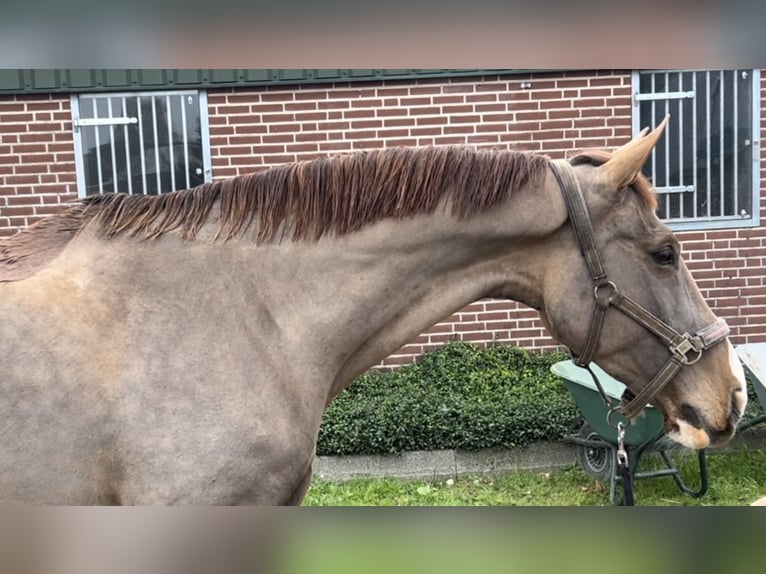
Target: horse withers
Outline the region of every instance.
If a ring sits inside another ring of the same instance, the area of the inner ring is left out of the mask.
[[[558,177],[565,169],[578,188],[601,262],[612,284],[650,315],[680,333],[695,333],[716,322],[680,256],[678,240],[655,216],[656,198],[640,169],[659,138],[665,123],[649,134],[645,132],[612,154],[590,152],[570,162],[508,151],[477,151],[465,148],[395,148],[303,162],[154,197],[115,194],[85,198],[0,243],[0,501],[40,504],[299,504],[310,482],[317,435],[324,407],[358,376],[421,332],[471,302],[484,297],[511,298],[538,309],[553,336],[576,353],[586,353],[638,396],[679,351],[622,311],[605,310],[596,342],[586,343],[599,294],[575,233]],[[663,414],[668,434],[687,447],[703,448],[731,438],[746,402],[744,375],[729,342],[720,338],[652,392],[651,400]]]

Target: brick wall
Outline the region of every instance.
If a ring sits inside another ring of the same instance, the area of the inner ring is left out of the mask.
[[[0,237],[10,236],[19,229],[56,210],[60,203],[76,198],[75,158],[69,96],[46,95],[42,96],[8,96],[0,98]]]
[[[210,139],[214,178],[224,178],[301,159],[386,146],[466,144],[479,147],[541,152],[557,159],[587,147],[617,147],[631,136],[630,72],[570,72],[443,80],[398,81],[299,86],[294,88],[230,89],[208,91]],[[32,97],[0,97],[0,237],[8,235],[76,195],[71,115],[68,96]],[[766,227],[752,229],[680,233],[688,264],[713,309],[731,324],[735,343],[766,340]],[[416,338],[385,361],[385,366],[405,363],[453,338],[483,343],[508,342],[534,348],[555,347],[534,311],[519,304],[495,300],[483,300],[470,305]],[[766,195],[762,196],[762,212],[766,214]],[[761,171],[762,189],[766,170]],[[766,129],[765,113],[761,131]],[[761,92],[766,95],[766,79]]]

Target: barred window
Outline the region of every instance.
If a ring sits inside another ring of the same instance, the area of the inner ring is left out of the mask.
[[[211,178],[206,93],[196,91],[173,91],[74,95],[72,99],[72,107],[77,168],[78,192],[80,196],[117,192],[136,194],[155,194],[193,187]]]
[[[739,70],[639,71],[633,73],[633,133],[637,133],[644,127],[654,127],[670,112],[671,118],[665,132],[644,168],[644,172],[652,181],[659,195],[658,215],[674,229],[709,229],[758,226],[759,222],[760,76],[759,70]]]

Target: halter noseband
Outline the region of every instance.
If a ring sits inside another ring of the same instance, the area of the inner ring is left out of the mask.
[[[609,280],[595,244],[592,224],[579,183],[570,164],[562,162],[551,162],[550,166],[561,188],[572,225],[594,285],[595,304],[586,340],[581,353],[574,360],[575,364],[589,370],[602,396],[611,410],[608,418],[616,411],[629,419],[633,418],[662,391],[682,366],[694,364],[701,358],[703,352],[726,338],[730,331],[724,320],[720,318],[693,335],[678,332],[633,300],[620,292],[615,283]],[[670,357],[660,370],[637,395],[626,389],[620,405],[614,408],[607,394],[589,366],[597,350],[606,313],[610,306],[616,308],[659,338],[669,349]]]

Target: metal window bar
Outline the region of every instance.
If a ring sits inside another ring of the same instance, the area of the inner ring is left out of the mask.
[[[185,177],[185,188],[188,189],[191,187],[190,180],[190,169],[188,147],[187,119],[186,112],[185,97],[181,95],[181,121],[183,130],[182,131],[183,152],[185,171],[184,169]],[[190,105],[193,99],[189,96],[187,101]]]
[[[719,95],[720,114],[719,125],[720,130],[719,139],[719,174],[720,178],[719,185],[719,193],[720,211],[719,215],[725,215],[725,200],[724,196],[725,184],[725,135],[724,114],[725,100],[724,96],[725,90],[725,75],[722,69],[719,73],[719,84],[720,88]]]
[[[115,192],[119,192],[117,178],[118,174],[116,156],[116,144],[114,130],[114,124],[108,125],[109,131],[109,140],[111,161],[112,173],[112,188],[110,191]],[[107,100],[107,115],[110,120],[114,117],[112,102],[112,98],[108,97]]]
[[[665,153],[664,169],[665,175],[664,186],[671,186],[670,175],[670,147],[669,143],[672,137],[671,132],[671,122],[669,122],[666,128],[665,133],[664,149]],[[670,99],[664,99],[664,112],[663,117],[667,116],[670,110]],[[670,205],[672,200],[672,196],[666,196],[666,209],[667,217],[670,218]],[[669,90],[669,73],[665,72],[664,76],[665,84],[664,82],[665,90]]]
[[[156,97],[151,97],[152,109],[152,116],[153,138],[154,147],[155,171],[157,190],[157,194],[161,192],[161,172],[159,152],[159,140],[156,104]]]
[[[130,152],[130,141],[128,128],[128,124],[123,124],[123,134],[125,149],[126,175],[128,194],[133,194],[132,181],[132,174]],[[121,97],[122,116],[127,118],[127,110],[126,97]]]
[[[707,218],[711,217],[711,189],[712,189],[710,177],[711,171],[711,138],[707,137],[706,140],[706,199],[705,208]],[[709,134],[710,131],[711,123],[710,100],[710,72],[706,72],[705,76],[706,78],[706,129]]]
[[[684,109],[679,99],[678,104],[678,185],[683,185],[684,183]],[[678,201],[678,215],[682,220],[684,217],[684,207],[686,203],[683,196],[681,196]],[[679,72],[675,75],[678,79],[678,89],[680,90],[683,86],[684,77],[683,73]]]
[[[166,118],[168,137],[169,163],[170,163],[169,169],[171,178],[171,191],[176,190],[175,171],[174,144],[173,144],[172,107],[170,97],[170,95],[166,95],[165,98],[167,118]]]
[[[739,205],[739,188],[738,165],[739,155],[738,151],[739,147],[739,137],[738,126],[739,122],[738,105],[738,71],[735,70],[732,75],[733,83],[733,146],[734,150],[733,159],[733,214],[736,215],[740,214]]]
[[[657,172],[657,151],[656,148],[652,150],[651,157],[651,170],[652,178],[655,179],[655,175]],[[649,106],[651,110],[651,121],[650,126],[655,126],[656,124],[655,103],[653,101]],[[655,74],[651,74],[651,93],[654,94],[656,90],[656,78]],[[667,217],[667,202],[663,200],[663,208],[665,212],[665,216]],[[656,179],[654,182],[656,186]]]
[[[95,136],[95,146],[97,162],[97,177],[99,194],[103,194],[104,192],[102,170],[101,151],[100,134],[100,129],[97,125],[94,130]],[[96,101],[94,98],[91,102],[93,118],[97,120],[99,116]]]
[[[698,204],[696,196],[698,188],[698,178],[696,165],[698,154],[697,131],[697,124],[698,108],[697,104],[698,100],[696,96],[692,101],[692,182],[694,193],[692,204],[692,211],[694,219],[698,217]],[[691,72],[692,84],[692,90],[696,95],[697,83],[697,73]]]
[[[137,107],[138,127],[140,155],[142,186],[142,191],[143,195],[147,195],[148,191],[147,186],[146,163],[144,136],[144,128],[142,108],[142,100],[141,96],[137,96]]]

